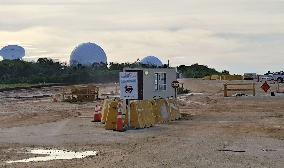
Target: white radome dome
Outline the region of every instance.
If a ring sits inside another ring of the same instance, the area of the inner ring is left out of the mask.
[[[4,60],[3,59],[2,55],[1,57],[0,55],[0,61]]]
[[[9,45],[4,47],[0,50],[0,54],[3,58],[4,59],[11,60],[22,59],[25,55],[25,49],[23,47],[16,45]]]
[[[101,47],[94,43],[83,43],[79,45],[72,51],[70,58],[70,65],[79,65],[77,64],[86,65],[91,65],[95,63],[100,64],[107,64],[107,59],[106,55],[104,51]]]
[[[140,64],[154,66],[159,67],[163,66],[163,65],[162,61],[158,58],[154,56],[148,56],[144,58],[140,61]]]

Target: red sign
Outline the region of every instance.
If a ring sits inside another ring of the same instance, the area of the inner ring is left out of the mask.
[[[171,85],[172,85],[173,88],[178,88],[179,86],[179,82],[177,81],[173,81]]]
[[[265,82],[261,87],[266,93],[270,88],[270,86],[268,85],[266,81]]]

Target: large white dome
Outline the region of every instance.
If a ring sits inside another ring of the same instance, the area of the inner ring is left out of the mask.
[[[163,66],[163,65],[162,61],[158,58],[154,56],[148,56],[144,58],[140,61],[140,64],[154,66],[159,67]]]
[[[4,59],[13,60],[18,59],[22,59],[25,55],[25,49],[23,47],[16,45],[9,45],[4,47],[0,50],[0,54],[3,58]]]
[[[107,64],[107,59],[106,55],[104,51],[101,47],[96,44],[92,43],[83,43],[79,45],[72,51],[70,58],[70,65],[79,65],[77,64],[86,65],[91,65],[95,63],[100,64]]]
[[[0,61],[4,60],[3,59],[2,55],[1,57],[0,55]]]

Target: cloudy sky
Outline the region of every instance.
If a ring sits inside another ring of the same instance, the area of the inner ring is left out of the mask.
[[[68,61],[71,52],[76,45],[83,42],[95,42],[104,49],[108,57],[108,62],[118,62],[133,61],[148,55],[156,55],[166,62],[169,58],[172,65],[200,63],[208,65],[219,70],[226,69],[233,73],[254,72],[263,73],[269,70],[275,71],[284,70],[284,0],[163,0],[0,0],[0,47],[10,44],[19,44],[26,48],[26,59],[36,59],[40,57],[48,57],[64,61]]]

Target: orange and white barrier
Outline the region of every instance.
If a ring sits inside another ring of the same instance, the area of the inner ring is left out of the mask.
[[[123,103],[119,102],[117,108],[117,118],[116,127],[116,131],[123,132],[124,130],[123,126],[122,111],[123,110],[122,107],[123,109],[122,104]]]
[[[98,105],[95,106],[94,118],[92,122],[101,122],[102,115],[101,114],[102,107]]]

